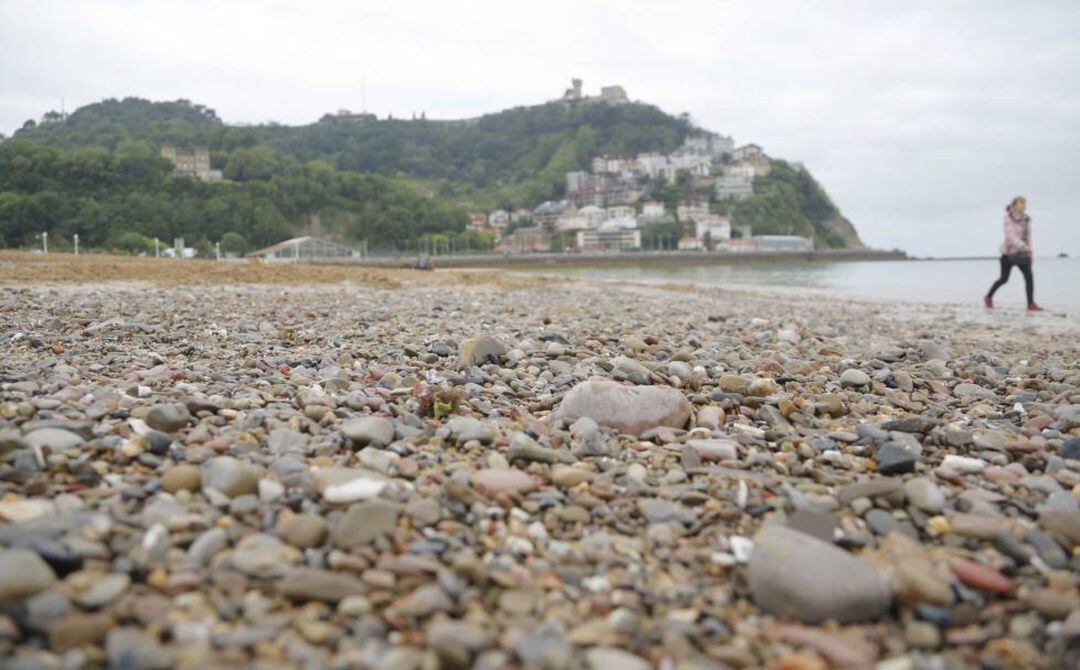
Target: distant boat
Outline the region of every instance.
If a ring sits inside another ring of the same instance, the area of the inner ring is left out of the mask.
[[[1068,258],[1068,254],[1065,252],[1061,252],[1058,254],[1058,258]]]

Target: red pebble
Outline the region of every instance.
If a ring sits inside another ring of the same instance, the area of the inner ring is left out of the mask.
[[[967,560],[958,560],[951,564],[952,571],[964,585],[979,590],[1007,594],[1011,592],[1013,586],[1011,580],[992,567]]]

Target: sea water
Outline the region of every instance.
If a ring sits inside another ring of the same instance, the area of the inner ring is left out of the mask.
[[[756,262],[733,265],[706,265],[669,263],[635,266],[551,267],[543,273],[596,279],[648,283],[683,283],[711,287],[753,289],[796,290],[827,296],[909,302],[978,304],[1000,272],[999,261],[995,259],[963,259],[959,260],[922,260],[851,262],[800,261],[782,262]],[[1080,311],[1080,258],[1035,257],[1033,264],[1036,302],[1049,309],[1073,312]],[[995,304],[1004,308],[1022,307],[1026,304],[1023,277],[1014,267],[1009,282],[995,295]]]

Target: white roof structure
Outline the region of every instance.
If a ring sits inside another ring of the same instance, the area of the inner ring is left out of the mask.
[[[273,261],[304,261],[337,259],[359,257],[359,252],[350,248],[330,241],[308,236],[304,236],[291,239],[251,252],[247,256]]]

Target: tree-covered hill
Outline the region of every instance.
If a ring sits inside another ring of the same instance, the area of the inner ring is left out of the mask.
[[[556,103],[510,109],[469,120],[379,119],[369,114],[327,115],[313,124],[236,126],[223,123],[212,109],[183,100],[163,103],[128,97],[87,105],[66,116],[50,111],[39,122],[29,121],[9,140],[0,143],[0,245],[26,245],[44,230],[66,239],[77,231],[87,246],[137,247],[150,237],[213,241],[230,232],[252,247],[272,243],[290,235],[313,232],[355,244],[366,239],[373,249],[414,248],[424,235],[465,236],[466,210],[530,207],[563,195],[567,171],[587,169],[592,157],[603,154],[629,156],[648,151],[671,152],[689,135],[707,132],[692,125],[686,115],[672,116],[648,104]],[[772,174],[757,179],[754,196],[733,208],[735,224],[752,224],[755,233],[791,233],[813,236],[821,247],[858,244],[857,236],[808,172],[777,162]],[[169,163],[158,156],[163,144],[209,147],[212,167],[223,171],[224,181],[200,182],[172,175]],[[673,206],[681,194],[679,188],[656,187]],[[489,240],[460,240],[473,248],[483,247]]]
[[[316,123],[300,126],[277,125],[229,126],[220,122],[213,110],[183,100],[157,104],[136,97],[87,105],[64,119],[52,112],[40,123],[28,122],[14,137],[59,147],[98,146],[114,150],[124,139],[209,147],[216,166],[228,171],[228,161],[235,150],[260,146],[302,162],[321,158],[340,170],[409,178],[421,182],[432,193],[480,208],[503,206],[529,206],[560,195],[566,171],[586,168],[591,157],[598,154],[631,155],[646,151],[671,151],[694,129],[686,117],[673,117],[650,105],[564,104],[556,103],[511,109],[465,121],[437,121],[424,119],[376,119],[373,115],[325,116]]]
[[[124,139],[112,151],[103,147],[57,148],[18,138],[0,143],[0,246],[22,246],[34,243],[42,232],[49,232],[52,246],[62,248],[77,233],[84,247],[147,251],[154,236],[169,243],[176,236],[203,248],[229,234],[233,252],[274,243],[299,233],[316,230],[326,236],[352,242],[370,240],[372,248],[401,249],[425,235],[473,235],[465,231],[467,217],[463,209],[418,193],[414,187],[379,175],[339,171],[323,161],[300,162],[273,153],[273,170],[258,171],[263,147],[234,151],[237,179],[209,183],[172,175],[172,163],[160,157],[156,146],[142,140]],[[470,240],[473,249],[483,246],[483,239]]]
[[[755,178],[753,196],[739,203],[733,210],[733,226],[750,225],[755,235],[775,234],[803,236],[813,238],[822,246],[836,248],[857,248],[863,246],[853,227],[840,213],[829,197],[808,171],[779,160],[773,160],[769,174]]]

